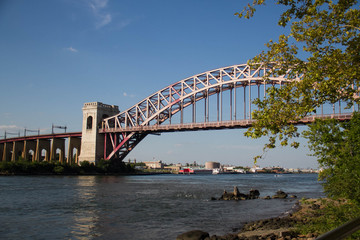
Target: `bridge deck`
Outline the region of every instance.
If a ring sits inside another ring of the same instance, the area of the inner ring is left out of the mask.
[[[23,141],[27,140],[27,141],[31,140],[44,139],[61,138],[76,137],[80,137],[82,136],[82,132],[72,132],[68,133],[61,133],[51,134],[35,135],[19,137],[3,139],[0,140],[0,143],[10,142],[19,141]]]
[[[103,133],[126,132],[164,132],[187,131],[208,130],[221,129],[244,128],[252,127],[250,126],[257,120],[246,119],[248,120],[237,120],[231,121],[213,122],[191,123],[176,124],[158,125],[144,126],[140,126],[124,128],[111,128],[99,130]],[[317,115],[309,116],[302,119],[295,124],[307,124],[315,121],[315,119],[337,119],[341,121],[346,121],[351,119],[353,113],[342,113],[344,114],[339,114]]]

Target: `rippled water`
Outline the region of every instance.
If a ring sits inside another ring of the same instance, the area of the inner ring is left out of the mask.
[[[254,174],[238,175],[163,175],[141,176],[12,176],[0,177],[0,239],[156,239],[175,239],[177,235],[186,231],[197,229],[206,231],[213,235],[222,235],[230,232],[239,227],[245,222],[258,219],[277,216],[291,209],[295,202],[291,200],[264,200],[260,199],[245,201],[210,201],[211,197],[220,197],[224,189],[231,192],[234,186],[238,186],[240,192],[246,193],[252,188],[260,190],[260,196],[273,195],[278,189],[302,197],[323,197],[321,185],[316,181],[318,175],[312,174],[290,174],[277,177],[271,174]]]

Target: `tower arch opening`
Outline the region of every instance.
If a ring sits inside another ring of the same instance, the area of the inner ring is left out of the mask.
[[[91,116],[90,115],[87,119],[86,125],[86,129],[90,129],[88,130],[92,129],[93,121],[93,117]]]

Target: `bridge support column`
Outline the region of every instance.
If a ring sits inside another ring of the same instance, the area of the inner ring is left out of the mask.
[[[12,152],[11,161],[14,162],[18,160],[20,155],[21,157],[22,155],[22,154],[24,147],[24,142],[22,141],[14,141],[13,143],[13,147]]]
[[[0,143],[0,161],[3,161],[4,149],[5,151],[4,147],[5,149],[5,143]]]
[[[68,140],[68,152],[67,163],[69,164],[78,163],[78,159],[81,147],[81,139],[76,137],[69,137]],[[74,147],[76,150],[75,157],[74,155]]]
[[[3,161],[3,157],[5,145],[5,143],[0,143],[0,161]]]
[[[2,161],[11,161],[11,152],[13,148],[13,143],[11,142],[12,143],[8,142],[5,142],[4,145],[2,159]]]
[[[112,105],[107,105],[100,102],[92,102],[90,103],[85,103],[83,109],[83,124],[82,131],[81,148],[81,152],[79,158],[79,162],[85,161],[94,162],[99,160],[104,157],[104,134],[99,133],[99,130],[102,126],[101,125],[103,119],[115,115],[119,113],[118,106]]]
[[[36,142],[34,141],[24,141],[24,146],[23,150],[22,157],[24,160],[25,161],[29,161],[30,156],[29,151],[32,150],[33,152],[32,159],[30,160],[34,161],[35,154],[36,150]]]
[[[49,161],[50,145],[50,140],[42,139],[37,139],[36,144],[36,148],[35,155],[33,159],[33,161],[37,161],[38,162],[42,161],[42,151],[44,148],[46,152],[45,156],[44,161]]]
[[[58,149],[60,150],[59,155],[59,162],[64,163],[65,145],[65,139],[55,138],[53,138],[52,141],[50,153],[50,161],[55,161],[56,159],[56,150]]]

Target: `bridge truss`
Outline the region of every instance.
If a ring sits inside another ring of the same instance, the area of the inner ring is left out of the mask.
[[[202,129],[235,128],[247,127],[251,125],[252,99],[265,97],[267,86],[277,86],[281,87],[282,84],[293,81],[299,81],[301,77],[289,71],[285,74],[279,76],[273,73],[275,69],[270,66],[266,67],[260,64],[255,67],[245,64],[241,64],[217,69],[198,74],[175,83],[151,95],[130,108],[114,116],[104,119],[102,128],[100,132],[105,134],[105,144],[104,159],[118,158],[122,160],[140,141],[150,133],[154,132],[195,130]],[[225,91],[230,100],[224,105]],[[203,118],[200,122],[197,118],[200,112],[203,114]],[[210,106],[210,98],[212,97],[211,103],[215,100],[215,108]],[[229,113],[226,118],[222,111],[226,109]],[[201,100],[203,107],[201,110],[197,106]],[[191,116],[184,117],[185,112]],[[186,112],[185,108],[192,109]],[[178,116],[174,122],[175,115]]]

